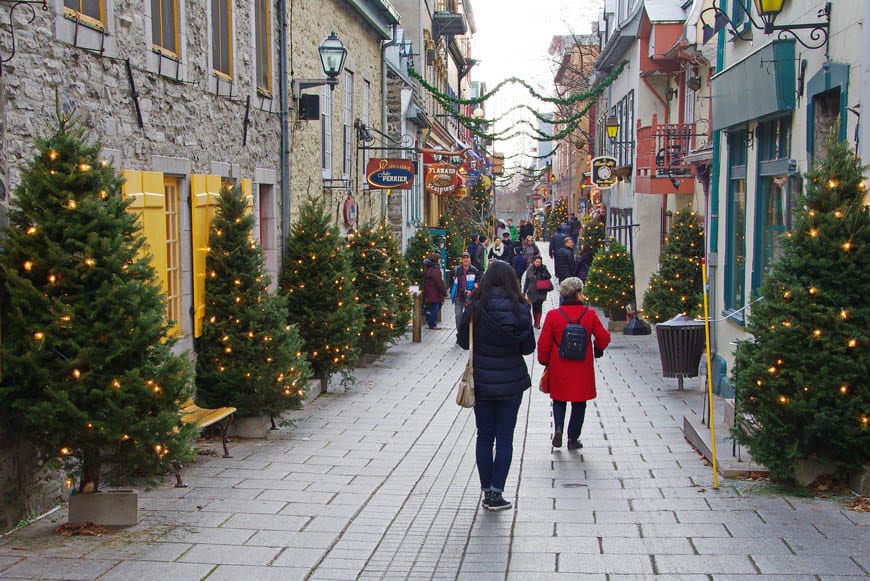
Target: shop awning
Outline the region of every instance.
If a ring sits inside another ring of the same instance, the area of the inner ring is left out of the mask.
[[[795,39],[775,40],[712,77],[713,121],[713,130],[722,130],[779,112],[795,110],[796,100],[795,49]]]

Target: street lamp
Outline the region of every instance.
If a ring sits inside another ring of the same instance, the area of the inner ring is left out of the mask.
[[[292,84],[292,93],[295,100],[300,99],[303,90],[328,84],[333,91],[338,82],[338,77],[343,69],[346,57],[348,52],[334,31],[322,41],[318,48],[322,69],[327,78],[315,79],[293,79]]]
[[[620,124],[617,116],[613,115],[609,115],[605,121],[605,131],[612,145],[630,146],[634,143],[630,140],[621,141],[616,139],[619,134],[620,128]]]
[[[615,140],[619,132],[620,126],[618,119],[615,115],[610,115],[606,118],[605,125],[606,133],[608,137],[611,141]]]

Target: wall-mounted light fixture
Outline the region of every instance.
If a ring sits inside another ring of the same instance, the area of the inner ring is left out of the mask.
[[[619,141],[616,139],[619,134],[620,128],[620,124],[616,115],[609,115],[605,121],[605,131],[612,145],[632,145],[633,141],[629,140],[623,141]]]
[[[664,94],[666,101],[671,101],[678,93],[678,89],[670,87],[667,87]]]
[[[753,27],[762,31],[768,36],[777,31],[779,39],[791,37],[808,49],[813,49],[825,47],[825,54],[828,55],[828,41],[832,6],[832,2],[826,2],[817,14],[819,22],[776,25],[775,20],[782,11],[786,0],[753,0],[760,23],[754,19],[749,9],[745,8],[742,2],[736,2],[735,6],[743,12],[747,22]],[[714,35],[728,25],[732,34],[742,40],[748,40],[727,15],[719,6],[720,0],[714,0],[712,6],[702,11],[701,16],[703,27],[703,38],[705,43]],[[710,25],[703,19],[706,12],[712,12],[714,16],[714,25]],[[798,30],[807,30],[809,39],[805,40],[798,36]]]
[[[687,87],[693,91],[698,91],[702,84],[700,76],[692,76],[687,79],[686,83]]]
[[[347,54],[347,50],[334,31],[319,45],[318,51],[320,56],[322,69],[327,78],[315,79],[293,79],[292,84],[292,95],[295,100],[299,100],[303,90],[328,84],[333,91],[338,82],[338,77],[343,69]]]
[[[617,135],[618,135],[620,126],[617,118],[615,115],[611,115],[606,118],[605,125],[606,134],[611,141],[616,139]]]

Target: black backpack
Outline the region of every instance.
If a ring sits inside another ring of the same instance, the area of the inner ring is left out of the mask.
[[[559,355],[561,359],[577,360],[581,361],[585,359],[587,349],[588,335],[585,327],[580,324],[581,320],[588,310],[588,306],[577,320],[573,322],[559,307],[558,311],[564,317],[568,323],[563,330],[561,341],[559,345]]]

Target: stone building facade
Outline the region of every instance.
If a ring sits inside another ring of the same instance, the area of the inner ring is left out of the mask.
[[[34,136],[45,136],[56,124],[57,107],[73,110],[90,139],[101,142],[106,159],[127,178],[124,194],[135,199],[131,210],[140,212],[146,237],[167,294],[170,318],[177,321],[178,350],[192,353],[204,311],[205,255],[209,225],[222,183],[238,183],[249,196],[256,219],[255,233],[265,252],[267,270],[275,281],[285,235],[281,222],[292,223],[303,198],[321,198],[339,225],[344,225],[340,209],[349,192],[357,193],[362,175],[353,126],[357,117],[366,123],[382,118],[382,48],[394,33],[399,17],[387,0],[211,0],[205,3],[188,0],[104,0],[92,4],[68,0],[46,0],[44,10],[37,4],[30,22],[23,6],[14,18],[15,54],[8,36],[0,37],[0,226],[20,181],[21,167],[34,153]],[[303,91],[320,95],[320,119],[300,122],[290,86],[294,79],[323,79],[317,46],[334,31],[347,49],[347,59],[334,90],[327,85]],[[7,486],[30,479],[30,466],[11,472],[13,449],[0,445],[0,504],[6,506]],[[381,203],[364,194],[359,196],[359,223],[381,221]],[[289,125],[286,165],[282,157],[282,78],[287,80]],[[10,23],[4,8],[0,25]],[[285,170],[290,178],[280,183]]]

